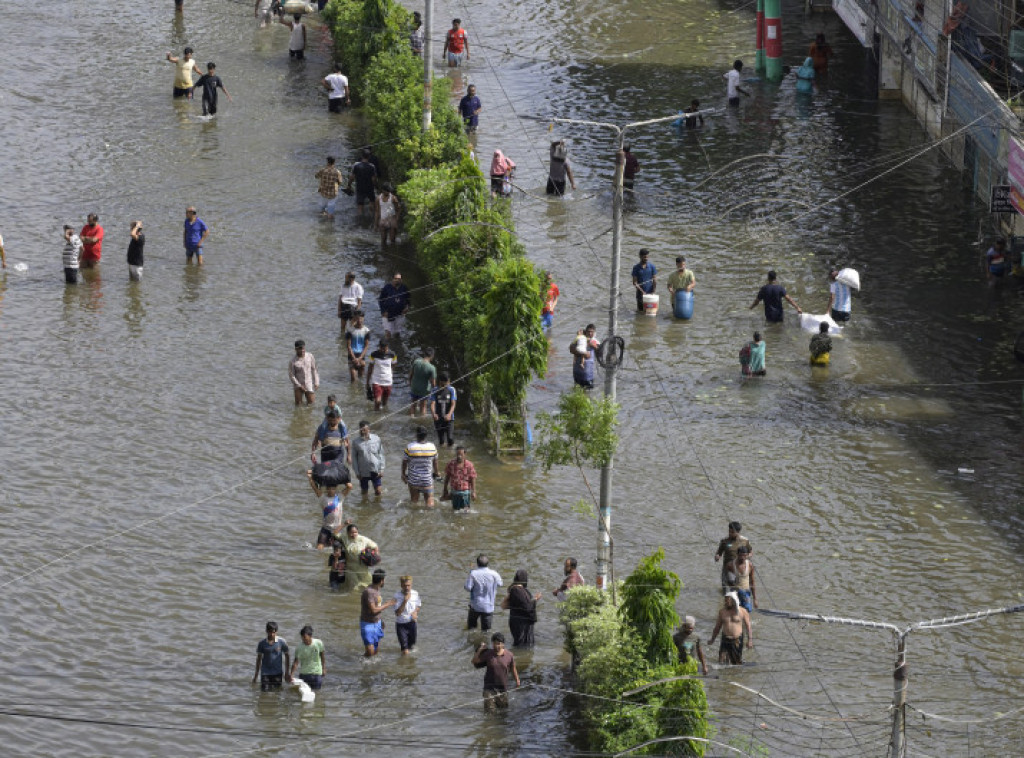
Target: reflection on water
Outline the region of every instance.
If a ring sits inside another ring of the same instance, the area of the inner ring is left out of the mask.
[[[309,61],[288,62],[286,29],[256,30],[250,4],[189,4],[184,17],[149,7],[132,13],[132,34],[90,12],[55,30],[47,16],[0,28],[0,45],[26,68],[26,92],[58,75],[70,91],[92,91],[94,70],[66,52],[83,44],[118,51],[132,84],[79,104],[75,120],[32,95],[0,114],[23,140],[0,147],[6,172],[0,198],[23,239],[30,274],[0,277],[0,312],[8,339],[0,341],[0,459],[3,598],[12,696],[44,715],[81,716],[83,721],[0,724],[0,735],[43,756],[123,754],[124,730],[87,723],[100,718],[187,730],[131,732],[134,751],[149,755],[268,749],[315,754],[321,739],[370,728],[421,754],[567,754],[575,745],[561,693],[523,689],[507,716],[485,717],[478,702],[482,675],[467,664],[480,633],[466,634],[464,576],[481,550],[507,579],[524,566],[539,589],[557,586],[562,558],[573,554],[591,578],[596,524],[571,509],[588,492],[577,470],[542,471],[533,461],[495,461],[461,405],[455,431],[480,472],[480,500],[469,515],[411,507],[400,480],[401,450],[417,424],[402,411],[412,350],[433,344],[445,286],[421,291],[408,246],[380,251],[377,236],[342,197],[334,224],[318,220],[313,172],[330,153],[347,169],[355,157],[357,115],[328,115],[319,83],[331,59],[315,20]],[[628,348],[618,387],[623,421],[613,489],[617,574],[622,575],[659,544],[686,584],[678,604],[709,634],[718,601],[713,551],[729,520],[739,518],[754,544],[762,605],[898,621],[1015,602],[1021,580],[1018,531],[1020,404],[1016,381],[1021,371],[1009,355],[1020,301],[1014,286],[987,288],[977,269],[977,218],[957,176],[932,152],[856,192],[851,190],[925,145],[924,134],[898,104],[875,102],[861,74],[870,57],[825,17],[792,21],[793,41],[826,26],[838,54],[834,69],[809,102],[793,98],[792,85],[754,84],[739,110],[725,109],[722,74],[750,41],[751,9],[657,0],[646,5],[483,4],[466,27],[480,46],[466,69],[446,70],[459,97],[475,83],[486,107],[474,145],[482,164],[498,146],[518,163],[513,211],[521,239],[563,290],[551,338],[549,372],[529,392],[530,413],[551,409],[572,380],[566,345],[582,324],[606,325],[614,141],[609,131],[549,124],[552,116],[625,122],[675,113],[694,97],[717,112],[693,133],[655,124],[628,135],[642,167],[625,213],[620,321]],[[723,738],[749,737],[771,755],[882,754],[886,736],[819,735],[724,683],[736,679],[800,711],[884,714],[892,689],[887,638],[794,625],[760,617],[754,666],[720,672],[708,690]],[[355,593],[327,590],[325,557],[303,546],[314,541],[321,513],[304,479],[310,442],[327,394],[336,392],[350,429],[366,417],[387,445],[384,498],[347,497],[345,511],[380,544],[390,578],[410,572],[424,600],[417,656],[401,660],[389,625],[380,660],[363,665]],[[913,640],[912,701],[937,713],[976,718],[1005,710],[1022,663],[1005,652],[1012,628],[1003,620]],[[372,299],[396,267],[415,289],[410,333],[400,341],[393,416],[374,413],[348,373],[334,307],[344,271],[353,270],[366,288],[371,340],[382,333]],[[857,267],[865,283],[827,371],[807,365],[808,336],[793,321],[768,329],[749,305],[768,268],[776,268],[796,301],[814,313],[825,308],[827,269],[836,262]],[[147,220],[146,280],[128,284],[120,251],[76,286],[62,286],[52,240],[34,232],[95,207],[112,229]],[[300,626],[311,622],[327,647],[328,683],[314,707],[248,690],[255,645],[271,617],[294,646]],[[188,44],[217,65],[236,101],[203,123],[198,102],[170,101],[171,68],[157,59]],[[544,599],[535,650],[519,657],[524,681],[561,686],[566,665],[554,606]],[[317,357],[322,381],[314,407],[294,409],[284,366],[299,335]],[[628,274],[639,248],[648,247],[662,276],[658,318],[635,316]],[[698,277],[694,320],[675,322],[663,283],[681,252]],[[180,213],[193,202],[214,231],[206,267],[183,265]],[[549,141],[568,137],[579,188],[563,199],[544,196]],[[741,383],[736,352],[756,328],[767,334],[769,375],[764,381]],[[953,727],[911,736],[922,754],[976,753]],[[78,653],[83,618],[96,638],[116,639],[119,654],[103,665]],[[980,728],[989,754],[1014,754],[1016,720]],[[202,689],[179,673],[202,637]],[[76,442],[57,450],[47,430],[60,411]],[[104,286],[127,287],[113,312],[103,306]],[[679,27],[702,31],[680,46]],[[462,374],[449,355],[438,365]]]

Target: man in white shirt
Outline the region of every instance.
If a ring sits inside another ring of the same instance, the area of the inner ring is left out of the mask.
[[[357,282],[354,272],[346,272],[344,284],[341,288],[338,303],[338,316],[341,321],[341,333],[345,333],[348,321],[353,320],[356,311],[361,310],[364,291],[363,286]]]
[[[418,608],[422,605],[418,592],[412,588],[412,577],[404,574],[400,579],[401,590],[395,593],[395,627],[403,656],[410,654],[411,650],[416,645],[417,637]]]
[[[337,113],[341,112],[343,103],[347,105],[351,104],[348,78],[341,73],[341,65],[336,63],[333,72],[324,78],[322,83],[329,93],[329,112],[333,113]]]
[[[503,585],[501,576],[496,572],[488,568],[489,559],[484,553],[477,556],[477,568],[472,571],[466,581],[465,586],[466,591],[470,592],[470,599],[467,623],[467,629],[475,629],[479,618],[481,630],[486,632],[491,629],[493,617],[494,604],[497,588]]]
[[[733,68],[723,76],[727,81],[727,90],[728,104],[731,106],[738,106],[740,101],[739,93],[749,97],[749,92],[740,87],[741,76],[740,76],[743,66],[742,61],[738,59],[734,61]]]

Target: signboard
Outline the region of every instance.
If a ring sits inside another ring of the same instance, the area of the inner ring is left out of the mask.
[[[996,214],[1009,214],[1018,213],[1011,200],[1012,189],[1012,185],[993,185],[991,188],[990,207],[989,212]]]
[[[833,0],[833,8],[836,13],[844,22],[848,28],[864,47],[871,48],[873,44],[873,36],[874,28],[868,17],[855,0]]]
[[[1010,202],[1017,212],[1024,214],[1024,146],[1016,137],[1009,137],[1008,142],[1008,173],[1010,184]]]

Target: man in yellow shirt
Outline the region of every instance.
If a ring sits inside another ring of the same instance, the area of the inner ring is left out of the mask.
[[[173,98],[183,97],[192,98],[193,87],[192,70],[201,75],[202,73],[192,57],[193,51],[192,47],[185,47],[181,58],[173,56],[169,51],[166,55],[166,59],[176,65],[176,71],[173,89]]]

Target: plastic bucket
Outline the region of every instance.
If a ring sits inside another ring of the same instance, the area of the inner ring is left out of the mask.
[[[642,299],[644,314],[648,316],[657,316],[659,305],[659,295],[652,293],[650,294],[644,294]]]

